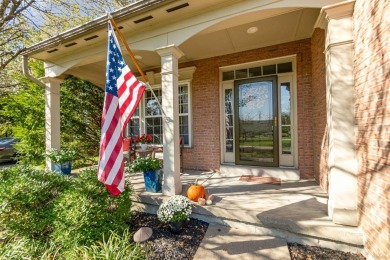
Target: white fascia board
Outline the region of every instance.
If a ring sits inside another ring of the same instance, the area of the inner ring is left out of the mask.
[[[30,56],[34,54],[49,48],[56,46],[61,43],[87,34],[91,32],[99,30],[103,28],[107,25],[108,17],[107,15],[104,15],[84,24],[66,31],[56,36],[40,42],[27,48],[23,53],[23,55]],[[131,15],[136,15],[144,10],[153,6],[159,6],[159,4],[167,2],[171,2],[174,0],[142,0],[129,5],[111,13],[110,14],[115,20],[119,21],[125,19]]]

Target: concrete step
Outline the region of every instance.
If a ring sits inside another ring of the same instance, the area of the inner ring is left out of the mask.
[[[262,176],[278,178],[285,181],[288,180],[300,180],[300,175],[299,170],[292,168],[263,167],[255,166],[236,165],[232,164],[220,164],[220,172],[228,176],[238,176],[245,175]]]
[[[210,224],[204,237],[194,257],[194,260],[213,259],[276,259],[274,260],[290,259],[288,247],[285,240],[271,236],[260,236],[246,233],[239,229],[216,224]]]
[[[207,194],[214,194],[213,206],[201,206],[197,203],[193,203],[193,212],[192,217],[211,223],[218,224],[238,229],[249,234],[263,236],[272,236],[284,239],[289,242],[295,242],[306,245],[318,246],[347,252],[362,253],[363,243],[363,236],[357,227],[344,226],[335,224],[329,216],[327,204],[328,196],[318,185],[314,180],[283,181],[278,185],[244,182],[239,180],[241,175],[231,173],[187,171],[181,175],[183,195],[185,196],[190,183],[194,183],[196,178],[205,187]],[[153,193],[145,192],[143,176],[139,174],[135,174],[130,178],[134,191],[134,201],[141,205],[141,210],[155,214],[162,201],[168,198],[160,193]]]
[[[226,218],[221,215],[217,216],[211,214],[201,206],[194,205],[191,217],[213,224],[225,226],[249,235],[258,236],[270,236],[283,239],[291,243],[295,242],[303,245],[318,246],[346,252],[357,253],[363,253],[363,242],[362,235],[358,232],[357,228],[343,226],[331,227],[324,225],[319,225],[315,222],[311,223],[307,222],[302,222],[277,218],[270,216],[263,218],[256,222],[250,222],[242,215],[246,212],[239,212],[242,216],[242,221],[238,218]],[[158,206],[164,198],[160,197],[148,197],[147,202],[143,196],[143,202],[134,201],[134,209],[153,214],[157,214]],[[247,216],[251,215],[248,212]]]

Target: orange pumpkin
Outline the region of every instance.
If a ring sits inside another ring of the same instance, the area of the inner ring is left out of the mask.
[[[198,184],[197,185],[197,180],[196,183],[191,185],[188,189],[187,192],[187,196],[190,200],[195,201],[197,202],[199,198],[204,198],[206,193],[205,189],[202,185]]]

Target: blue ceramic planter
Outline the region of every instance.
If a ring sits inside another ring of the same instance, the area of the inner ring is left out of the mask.
[[[69,161],[61,164],[54,163],[54,171],[60,173],[70,175],[71,173],[71,169],[72,163],[73,162]]]
[[[151,192],[159,192],[161,191],[162,179],[162,171],[160,170],[149,170],[142,173],[144,173],[144,177],[145,187],[146,191]]]

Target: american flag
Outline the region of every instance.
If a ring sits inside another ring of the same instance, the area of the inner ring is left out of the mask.
[[[109,21],[108,26],[108,46],[106,72],[105,95],[102,117],[102,122],[98,171],[98,178],[106,187],[111,194],[115,196],[120,194],[124,189],[124,164],[122,148],[123,142],[123,133],[129,120],[135,111],[145,89],[145,85],[138,81],[125,62],[122,56],[119,45],[117,40],[111,23]]]

